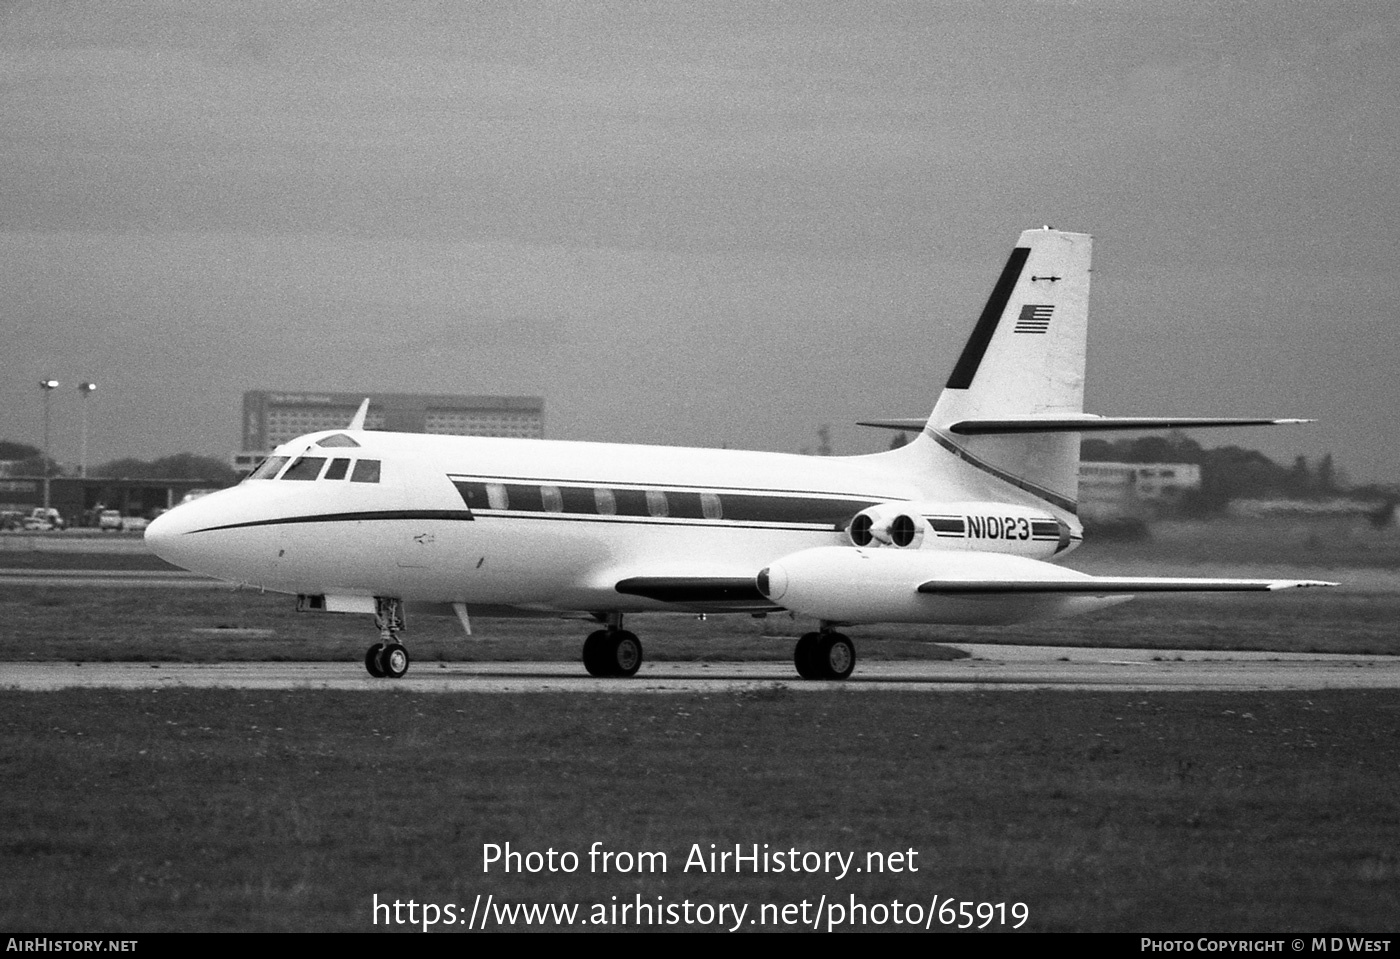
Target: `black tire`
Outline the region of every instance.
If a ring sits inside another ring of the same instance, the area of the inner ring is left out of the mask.
[[[854,645],[850,639],[842,634],[834,632],[823,633],[815,651],[815,663],[820,678],[830,680],[844,680],[850,676],[855,666],[856,656]]]
[[[589,635],[584,643],[582,657],[585,668],[590,675],[601,678],[615,675],[611,670],[610,663],[609,633],[605,630],[599,630]]]
[[[377,678],[383,678],[385,675],[380,664],[380,656],[385,647],[383,643],[377,643],[370,647],[366,654],[364,662],[365,667],[371,676]]]
[[[409,655],[405,647],[398,643],[392,643],[384,647],[379,657],[379,665],[385,677],[394,679],[401,678],[407,672],[411,662]]]
[[[644,657],[642,645],[636,635],[623,629],[611,634],[608,650],[613,677],[630,678],[638,672]]]
[[[822,678],[817,663],[817,647],[822,638],[820,633],[812,632],[803,635],[798,641],[794,650],[794,664],[800,677],[811,680]]]

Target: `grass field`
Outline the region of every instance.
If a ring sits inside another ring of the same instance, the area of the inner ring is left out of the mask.
[[[755,692],[673,696],[505,695],[194,690],[1,692],[0,926],[37,931],[374,930],[373,899],[461,906],[465,917],[480,894],[511,903],[645,904],[748,904],[750,912],[800,903],[933,904],[946,898],[1029,908],[1025,930],[1383,933],[1400,927],[1400,706],[1392,692],[1241,693],[907,692],[855,695],[840,688],[797,694],[780,684]],[[853,630],[863,658],[959,655],[946,644],[962,641],[1395,652],[1400,598],[1390,540],[1305,554],[1277,549],[1278,533],[1209,550],[1218,529],[1082,550],[1082,568],[1144,566],[1180,576],[1202,567],[1255,568],[1282,551],[1286,575],[1329,573],[1347,587],[1276,595],[1142,599],[1097,616],[1008,629],[876,628]],[[215,590],[94,590],[0,587],[0,659],[357,659],[374,636],[364,617],[294,614],[290,598]],[[798,620],[630,616],[652,659],[789,658]],[[547,620],[481,621],[479,638],[463,638],[454,620],[413,620],[408,638],[417,659],[576,659],[585,623]],[[682,868],[693,844],[858,853],[916,850],[919,871],[861,875],[700,873]],[[576,874],[483,872],[483,845],[511,843],[515,851],[571,851],[583,857]],[[665,852],[665,873],[590,872],[586,853],[595,841],[611,852]],[[94,569],[149,559],[44,559],[25,561]]]
[[[373,898],[470,906],[479,892],[501,903],[721,902],[777,905],[802,902],[931,903],[934,897],[1029,906],[1026,930],[1392,932],[1400,922],[1399,708],[1389,692],[1290,694],[1071,694],[1052,692],[864,695],[775,690],[714,696],[447,695],[203,691],[0,693],[4,717],[0,927],[44,930],[368,930]],[[819,851],[916,851],[918,871],[879,875],[707,874],[683,869],[691,844]],[[517,851],[572,851],[584,858],[574,875],[483,873],[483,845],[508,843]],[[589,872],[586,853],[595,841],[608,851],[667,853],[665,873]]]

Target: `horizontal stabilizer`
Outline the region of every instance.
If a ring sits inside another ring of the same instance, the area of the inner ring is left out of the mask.
[[[1057,580],[984,580],[978,581],[932,580],[919,585],[917,591],[924,594],[959,595],[979,594],[986,595],[1069,593],[1093,595],[1146,593],[1155,592],[1208,592],[1271,591],[1292,588],[1337,586],[1335,582],[1303,580],[1257,580],[1117,577],[1089,577],[1084,579]]]
[[[1088,414],[1069,416],[1004,416],[993,419],[963,419],[949,425],[948,430],[956,435],[1004,435],[1050,433],[1118,432],[1169,429],[1213,428],[1303,424],[1314,421],[1307,419],[1247,417],[1107,417]],[[926,419],[903,418],[899,419],[861,421],[856,425],[902,431],[920,431],[925,427]]]
[[[1206,418],[1172,417],[1108,417],[1082,414],[1068,417],[1034,416],[1012,416],[993,419],[968,419],[953,423],[948,427],[951,433],[962,435],[998,435],[1040,433],[1129,431],[1140,430],[1235,427],[1299,424],[1312,421],[1303,419],[1210,417]]]
[[[921,418],[910,418],[868,421],[858,421],[857,426],[904,431],[918,432],[924,429],[928,418],[924,417]]]

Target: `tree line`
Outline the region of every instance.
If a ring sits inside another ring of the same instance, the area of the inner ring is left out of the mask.
[[[1086,438],[1081,445],[1081,458],[1087,461],[1137,463],[1186,463],[1199,465],[1201,470],[1201,489],[1186,494],[1179,505],[1184,512],[1203,514],[1221,511],[1232,500],[1242,498],[1324,499],[1348,492],[1348,484],[1329,452],[1312,465],[1305,456],[1297,456],[1290,467],[1281,465],[1258,451],[1234,446],[1207,449],[1183,433],[1173,433],[1110,441],[1094,438]]]
[[[1182,432],[1109,441],[1096,438],[1085,438],[1080,451],[1085,461],[1137,463],[1189,463],[1201,466],[1202,488],[1187,494],[1179,505],[1184,512],[1203,514],[1219,512],[1233,499],[1279,497],[1297,499],[1323,499],[1344,493],[1372,492],[1351,489],[1330,452],[1311,464],[1305,456],[1297,456],[1289,467],[1280,464],[1258,451],[1235,446],[1206,448]],[[187,479],[208,481],[211,486],[234,485],[240,476],[221,459],[188,453],[182,453],[149,461],[127,457],[100,464],[88,469],[88,477],[144,479]],[[43,476],[45,464],[41,451],[32,445],[0,440],[0,461],[11,461],[11,475]],[[48,463],[50,476],[67,475],[52,459]],[[903,434],[897,434],[891,447],[902,445]],[[826,434],[822,434],[824,452],[829,455]]]
[[[188,453],[181,453],[148,461],[135,458],[121,458],[89,467],[86,474],[91,478],[203,480],[216,487],[234,485],[240,476],[233,468],[220,459]],[[46,464],[50,476],[76,475],[75,471],[62,469],[52,458],[46,463],[41,450],[28,444],[0,440],[0,461],[10,461],[9,473],[18,476],[44,476]]]

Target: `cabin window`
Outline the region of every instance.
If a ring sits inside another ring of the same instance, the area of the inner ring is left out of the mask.
[[[250,475],[247,479],[272,479],[291,458],[287,456],[272,456],[265,459]]]
[[[617,501],[612,490],[605,488],[595,488],[593,492],[595,509],[599,515],[616,515],[618,511]]]
[[[541,486],[540,493],[543,507],[546,512],[558,513],[563,512],[563,500],[560,489],[555,486]]]
[[[341,480],[345,478],[351,461],[347,458],[337,458],[332,460],[324,475],[323,479],[330,480]]]
[[[693,519],[700,519],[704,517],[701,494],[694,492],[671,491],[666,494],[669,508],[669,515],[676,518]]]
[[[295,461],[280,478],[286,480],[313,481],[318,477],[326,461],[325,457],[313,457],[303,456]]]
[[[705,519],[714,520],[722,519],[723,513],[721,501],[718,494],[708,492],[700,494],[700,499],[703,516]]]
[[[364,459],[356,461],[350,482],[363,483],[380,483],[381,469],[381,461]]]
[[[504,510],[509,508],[509,502],[505,486],[501,484],[486,484],[486,493],[490,509],[499,510]]]
[[[543,510],[543,504],[540,487],[521,484],[507,484],[506,489],[511,509],[518,511],[539,512]]]
[[[488,501],[486,491],[486,484],[459,480],[453,480],[454,485],[459,492],[465,505],[470,509],[487,509],[491,508]]]
[[[617,514],[624,516],[649,516],[649,505],[646,495],[642,490],[632,489],[620,489],[612,491],[617,507]]]
[[[654,517],[665,517],[669,515],[669,508],[666,493],[659,490],[646,490],[646,501],[649,514]]]
[[[562,512],[570,514],[586,514],[595,512],[595,503],[594,490],[586,487],[562,487],[560,491],[562,499]]]

